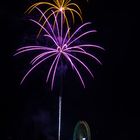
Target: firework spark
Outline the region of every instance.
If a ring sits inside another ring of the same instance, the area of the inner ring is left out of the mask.
[[[63,20],[66,21],[67,27],[68,29],[70,26],[70,24],[68,19],[67,14],[71,14],[71,16],[74,24],[75,20],[75,14],[79,16],[82,22],[83,20],[81,15],[82,13],[80,7],[76,4],[71,2],[71,0],[53,0],[53,3],[47,2],[38,2],[32,5],[28,8],[26,12],[31,13],[35,8],[40,6],[43,5],[47,5],[48,7],[47,11],[46,9],[44,13],[46,15],[48,13],[47,19],[51,18],[53,15],[53,13],[51,11],[53,10],[56,15],[56,18],[60,13],[62,17],[63,15]],[[42,20],[43,16],[44,15],[42,15],[39,20],[39,22]],[[41,28],[38,34],[38,36],[39,36],[42,30],[42,28]],[[44,27],[46,23],[46,19],[43,24]],[[55,25],[55,22],[54,23]]]
[[[23,78],[21,82],[21,85],[23,82],[30,73],[37,67],[42,63],[50,58],[53,58],[46,80],[47,83],[50,78],[51,82],[51,89],[53,89],[54,82],[57,69],[59,64],[62,59],[62,57],[66,59],[67,62],[69,62],[72,68],[77,74],[84,88],[85,86],[85,84],[80,72],[74,62],[77,62],[86,69],[93,78],[93,75],[91,71],[88,67],[79,57],[75,56],[75,54],[82,54],[83,56],[87,56],[93,59],[99,63],[100,64],[101,64],[100,60],[98,60],[95,56],[85,50],[88,48],[96,48],[104,50],[102,47],[96,45],[90,44],[80,44],[78,40],[87,35],[91,33],[95,33],[97,31],[95,30],[89,30],[85,31],[85,27],[91,24],[92,23],[88,22],[83,24],[69,37],[68,36],[70,29],[71,28],[67,28],[67,30],[62,34],[59,28],[60,26],[58,25],[57,16],[54,12],[53,14],[55,19],[56,27],[56,31],[58,32],[54,32],[54,30],[52,26],[49,22],[47,18],[42,11],[38,8],[37,8],[44,18],[49,28],[49,30],[39,23],[38,21],[31,19],[30,20],[35,23],[40,27],[41,27],[44,32],[44,37],[48,40],[52,41],[53,45],[51,46],[27,46],[17,49],[16,55],[31,51],[31,52],[35,51],[39,51],[39,54],[32,59],[31,62],[32,67],[29,70]],[[84,28],[84,32],[82,34],[81,32]],[[41,54],[40,52],[41,50]]]

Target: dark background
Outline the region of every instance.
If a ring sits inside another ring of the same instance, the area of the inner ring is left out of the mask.
[[[65,74],[63,90],[62,128],[62,139],[72,140],[74,125],[80,120],[86,120],[91,128],[92,138],[94,140],[126,140],[129,138],[136,140],[139,134],[138,126],[139,112],[139,101],[137,88],[139,82],[136,83],[138,67],[136,51],[137,46],[136,41],[136,32],[137,28],[136,23],[138,11],[134,3],[124,0],[112,1],[114,0],[89,0],[88,4],[85,0],[76,0],[83,12],[84,21],[92,21],[94,26],[98,31],[97,35],[95,35],[95,42],[104,47],[107,51],[98,53],[104,65],[102,66],[97,65],[94,70],[95,76],[95,80],[90,79],[88,76],[85,76],[87,88],[83,89],[73,72],[70,70]],[[28,32],[35,31],[28,22],[24,13],[25,9],[34,1],[24,0],[20,1],[16,0],[8,0],[0,2],[0,90],[0,128],[1,126],[0,137],[1,140],[48,140],[55,139],[57,132],[58,99],[57,84],[55,90],[51,93],[48,85],[44,84],[46,71],[40,70],[30,75],[22,86],[18,86],[22,77],[29,68],[28,61],[28,55],[16,57],[13,57],[14,51],[28,41]]]

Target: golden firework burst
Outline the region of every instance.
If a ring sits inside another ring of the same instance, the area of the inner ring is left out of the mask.
[[[79,16],[78,17],[82,20],[80,21],[83,21],[82,16],[81,17],[82,13],[80,7],[75,3],[71,2],[71,0],[53,0],[53,3],[49,2],[38,2],[30,6],[26,11],[26,12],[30,13],[37,7],[42,5],[46,5],[49,7],[44,11],[44,15],[46,15],[48,13],[47,19],[48,19],[54,15],[52,14],[56,14],[56,16],[58,16],[60,12],[62,14],[64,18],[62,19],[66,21],[66,24],[69,29],[70,25],[67,14],[69,13],[69,15],[70,13],[74,24],[75,22],[75,14]],[[38,36],[39,36],[42,30],[41,28],[38,34]],[[42,20],[43,16],[41,16],[39,20],[40,21]],[[46,20],[43,24],[44,27],[46,23]],[[49,11],[53,11],[53,13],[51,12]],[[55,22],[54,23],[55,25]]]

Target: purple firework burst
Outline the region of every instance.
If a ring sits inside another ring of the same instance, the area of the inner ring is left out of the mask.
[[[87,70],[92,77],[93,77],[93,75],[91,71],[85,63],[79,58],[74,54],[82,54],[83,56],[87,56],[93,59],[99,63],[100,64],[101,64],[100,60],[90,53],[86,51],[86,48],[93,47],[91,48],[96,48],[104,50],[103,48],[97,45],[90,44],[86,44],[78,43],[81,38],[91,33],[93,33],[97,31],[95,30],[88,30],[81,33],[81,30],[86,29],[84,28],[92,23],[89,22],[85,23],[80,26],[74,33],[69,36],[70,28],[67,28],[65,32],[64,29],[63,24],[63,19],[61,16],[61,22],[58,22],[56,15],[54,13],[55,24],[55,28],[52,26],[48,20],[43,12],[38,8],[37,8],[45,20],[46,22],[46,28],[39,22],[35,20],[31,19],[30,20],[35,23],[40,27],[41,27],[44,32],[44,37],[46,37],[46,39],[52,41],[53,45],[43,46],[27,46],[17,49],[17,53],[15,55],[21,54],[25,52],[34,51],[39,51],[39,54],[32,59],[31,62],[32,67],[29,70],[23,78],[21,82],[21,85],[23,82],[30,73],[37,67],[42,63],[50,58],[54,58],[49,69],[48,74],[46,80],[47,83],[50,78],[51,80],[51,89],[53,89],[56,72],[57,68],[60,63],[62,56],[69,62],[72,68],[77,74],[84,88],[85,86],[85,84],[78,68],[75,64],[74,62],[77,62]],[[58,25],[61,24],[60,26]],[[40,52],[41,50],[41,54]]]

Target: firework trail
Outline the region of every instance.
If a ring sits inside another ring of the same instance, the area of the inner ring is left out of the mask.
[[[82,13],[80,7],[76,4],[72,2],[70,1],[72,0],[53,0],[53,3],[47,2],[38,2],[30,6],[26,11],[26,12],[31,13],[33,10],[42,5],[43,7],[43,5],[47,5],[48,6],[48,10],[47,8],[44,13],[46,15],[47,13],[47,18],[49,21],[49,18],[53,17],[53,13],[51,11],[53,10],[56,15],[56,19],[58,15],[59,17],[59,13],[61,16],[61,20],[63,15],[63,21],[65,21],[67,25],[67,28],[71,27],[70,26],[70,22],[69,24],[68,16],[66,16],[70,14],[72,18],[74,24],[75,22],[75,14],[79,16],[82,22],[83,20],[81,15]],[[39,20],[39,22],[43,19],[43,15],[42,15]],[[42,30],[42,28],[41,28],[38,34],[38,36],[39,36]],[[45,20],[42,26],[45,26],[46,22],[46,20]],[[55,25],[55,22],[54,23]]]
[[[51,81],[51,90],[53,90],[56,75],[58,67],[60,66],[61,71],[63,71],[63,59],[65,60],[66,64],[69,63],[74,71],[78,75],[79,79],[84,87],[85,87],[85,85],[81,72],[76,64],[77,63],[83,67],[91,76],[92,77],[94,77],[91,71],[88,67],[87,65],[79,56],[85,57],[86,56],[101,64],[100,60],[92,54],[88,52],[88,48],[94,48],[104,50],[103,48],[97,45],[92,44],[88,43],[83,43],[81,42],[81,38],[85,37],[85,36],[96,32],[96,30],[87,30],[87,26],[91,24],[90,22],[85,23],[83,24],[79,27],[70,35],[70,24],[68,19],[68,15],[71,15],[74,24],[75,20],[75,14],[77,14],[80,18],[82,22],[81,12],[82,14],[81,10],[77,4],[71,2],[71,0],[53,0],[53,3],[47,2],[38,2],[29,7],[26,12],[30,13],[34,10],[38,10],[38,11],[41,15],[38,21],[33,19],[29,19],[38,26],[40,30],[39,29],[38,37],[43,37],[49,42],[48,44],[43,46],[39,45],[30,46],[26,46],[19,48],[15,54],[16,55],[17,55],[28,52],[38,52],[38,54],[34,57],[32,59],[30,63],[31,67],[27,72],[21,81],[21,85],[30,73],[31,74],[33,70],[43,63],[47,61],[51,58],[50,62],[51,62],[46,79],[46,82]],[[58,140],[60,140],[61,124],[61,114],[62,98],[61,93],[62,95],[62,89],[60,90],[59,99],[59,115],[58,136]],[[47,4],[48,8],[44,12],[39,9],[39,7]],[[53,24],[50,22],[53,17]],[[43,33],[40,35],[41,31]]]
[[[36,8],[42,15],[46,22],[49,28],[49,30],[39,23],[38,21],[31,19],[30,20],[36,24],[40,27],[41,27],[44,32],[44,38],[45,36],[48,41],[48,39],[52,41],[53,45],[51,46],[28,46],[22,47],[18,49],[15,55],[21,54],[27,52],[39,51],[39,54],[32,59],[30,63],[31,63],[32,66],[23,78],[21,82],[21,85],[23,82],[30,73],[37,67],[42,63],[45,61],[48,61],[50,57],[54,58],[51,64],[46,80],[47,83],[50,78],[51,80],[51,89],[53,89],[54,82],[57,69],[59,64],[62,59],[62,56],[69,62],[72,68],[77,74],[84,88],[85,86],[85,84],[80,72],[74,62],[76,62],[80,64],[86,69],[93,78],[93,75],[91,71],[85,63],[76,56],[74,55],[77,54],[81,54],[84,56],[82,57],[87,56],[98,62],[100,64],[101,64],[100,60],[90,53],[85,50],[88,48],[95,48],[105,50],[101,47],[96,45],[90,44],[81,44],[77,43],[78,40],[87,35],[91,33],[95,33],[96,31],[97,30],[92,30],[84,31],[82,34],[80,31],[90,24],[92,23],[89,22],[85,23],[80,26],[69,38],[68,35],[70,28],[66,28],[68,29],[62,34],[61,33],[62,27],[60,30],[59,27],[57,17],[55,13],[53,11],[53,15],[55,19],[57,33],[56,31],[55,33],[52,26],[43,12],[38,8]],[[41,50],[41,54],[40,52]]]

